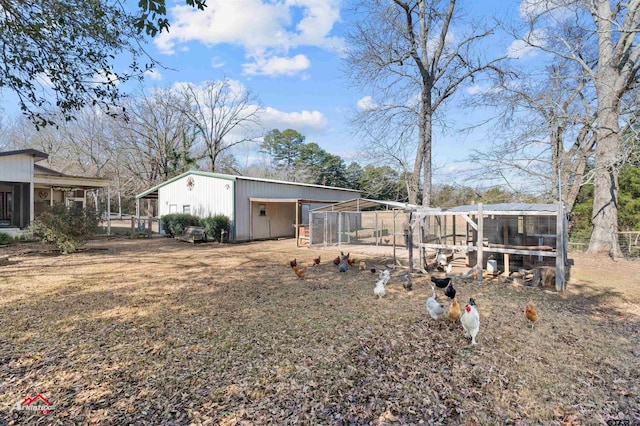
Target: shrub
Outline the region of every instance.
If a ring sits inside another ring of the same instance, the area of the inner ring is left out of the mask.
[[[3,245],[8,244],[13,240],[11,236],[5,233],[0,232],[0,245]]]
[[[180,235],[186,227],[191,226],[200,226],[200,219],[194,215],[175,213],[162,216],[160,220],[162,227],[170,236]]]
[[[224,229],[225,233],[225,239],[228,240],[231,229],[231,221],[226,215],[220,214],[214,216],[210,216],[201,220],[203,226],[208,239],[211,240],[220,241],[221,237],[221,233]]]
[[[90,212],[77,207],[68,208],[63,205],[56,205],[51,207],[35,219],[31,225],[30,229],[34,237],[43,242],[53,244],[65,254],[75,252],[83,239],[96,234],[99,220],[98,215],[94,212]]]

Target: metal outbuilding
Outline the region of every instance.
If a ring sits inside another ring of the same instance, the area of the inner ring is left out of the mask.
[[[241,241],[286,237],[296,237],[300,243],[308,238],[308,210],[351,199],[360,195],[357,190],[318,185],[196,171],[188,171],[143,192],[136,196],[139,217],[139,201],[145,199],[157,199],[157,216],[175,213],[188,213],[202,218],[219,214],[223,214],[230,218],[232,225],[232,241]]]

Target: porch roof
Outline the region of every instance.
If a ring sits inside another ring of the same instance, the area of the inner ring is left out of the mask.
[[[94,189],[105,188],[109,186],[109,180],[105,179],[63,175],[58,176],[47,174],[40,174],[36,173],[34,176],[34,185],[37,185],[63,189]]]

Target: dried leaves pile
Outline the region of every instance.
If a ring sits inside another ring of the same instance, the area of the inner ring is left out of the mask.
[[[478,345],[472,348],[459,323],[430,320],[424,306],[431,292],[427,278],[415,277],[413,292],[403,290],[400,270],[393,273],[385,298],[378,300],[372,292],[378,276],[354,268],[343,274],[327,259],[318,266],[310,266],[319,253],[329,260],[337,253],[295,249],[292,240],[233,245],[202,244],[196,246],[164,239],[145,240],[95,240],[86,250],[70,256],[45,255],[32,252],[13,253],[0,273],[0,423],[7,424],[306,424],[602,424],[611,418],[640,422],[640,319],[624,294],[599,290],[596,284],[579,289],[570,284],[568,294],[560,296],[536,289],[505,284],[455,281],[461,305],[474,296],[482,317]],[[54,404],[50,415],[11,410],[16,403],[40,393]],[[528,301],[535,302],[541,316],[532,330],[522,311]],[[287,263],[294,257],[309,267],[305,280],[299,280]],[[366,259],[382,264],[386,259]]]

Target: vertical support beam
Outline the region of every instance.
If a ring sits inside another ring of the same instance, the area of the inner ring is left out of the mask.
[[[560,201],[557,208],[558,208],[556,220],[556,275],[555,279],[556,289],[559,292],[564,292],[566,287],[565,282],[565,253],[566,249],[565,244],[565,226],[563,207],[562,201]]]
[[[295,208],[295,230],[296,246],[299,247],[299,227],[300,203],[298,199],[294,204]]]
[[[484,223],[483,214],[483,203],[478,203],[478,209],[477,224],[478,228],[477,233],[477,260],[478,280],[481,281],[483,280],[483,238],[484,240],[483,233]]]
[[[422,220],[420,221],[419,230],[419,237],[420,243],[419,242],[420,261],[420,267],[426,270],[426,249],[424,246],[425,239],[425,235],[424,224]]]
[[[249,240],[252,240],[253,238],[253,225],[254,221],[253,212],[253,203],[250,199],[249,201],[250,205],[249,212],[250,223],[249,224]]]
[[[409,212],[409,233],[408,244],[409,266],[409,273],[412,274],[413,272],[413,223],[412,218],[413,212]]]
[[[378,246],[379,242],[380,234],[379,236],[378,221],[378,213],[376,210],[375,215],[375,238],[376,246]]]
[[[325,211],[324,214],[324,231],[323,246],[325,246],[326,247],[328,243],[327,241],[328,221],[328,212]]]
[[[341,247],[342,220],[342,212],[338,212],[338,247]]]
[[[313,240],[312,238],[313,234],[313,223],[311,209],[311,205],[309,210],[309,214],[308,225],[309,223],[308,229],[309,247],[311,247],[311,244]]]
[[[107,188],[107,200],[106,204],[107,214],[107,235],[111,235],[111,223],[110,204],[110,190],[108,186]]]
[[[455,247],[456,243],[456,232],[457,232],[456,228],[457,216],[453,215],[455,216],[452,216],[452,224],[453,240],[453,244]]]
[[[396,265],[396,221],[398,210],[393,209],[393,222],[392,226],[393,238],[393,264]]]
[[[53,196],[54,198],[54,191],[52,186],[50,189],[50,206],[51,208],[54,204]]]
[[[508,229],[508,224],[507,219],[510,220],[510,218],[504,218],[503,216],[503,243],[507,246],[509,245],[508,240],[509,236]],[[504,274],[507,278],[510,274],[510,256],[507,252],[503,255],[504,257]]]

